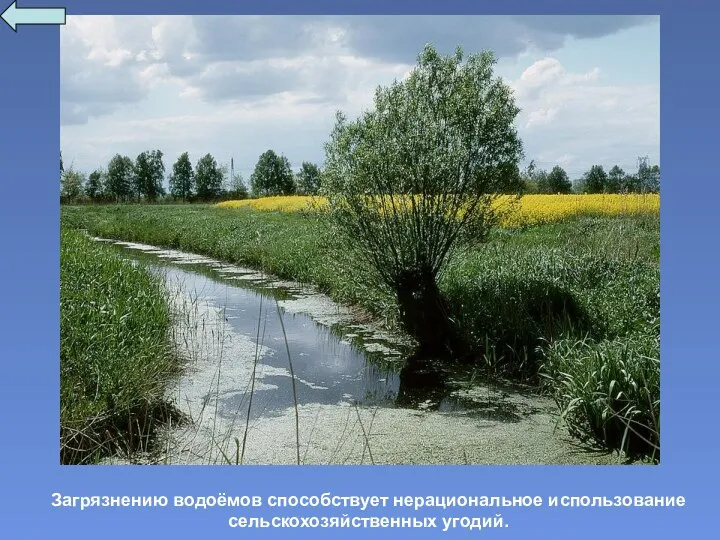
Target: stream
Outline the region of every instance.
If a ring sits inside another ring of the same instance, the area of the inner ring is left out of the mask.
[[[182,374],[168,390],[167,397],[189,420],[164,429],[158,455],[142,457],[143,462],[178,464],[354,464],[618,464],[618,457],[579,446],[557,422],[557,410],[552,400],[529,389],[480,380],[472,371],[454,373],[444,388],[420,391],[404,388],[398,374],[410,349],[408,343],[371,323],[359,322],[353,312],[308,287],[201,256],[135,243],[95,239],[113,245],[127,258],[163,275],[176,318],[172,335],[179,353],[186,363]]]

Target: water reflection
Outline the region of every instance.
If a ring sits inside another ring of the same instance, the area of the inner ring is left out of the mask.
[[[280,309],[283,325],[280,324],[276,301],[302,297],[303,293],[292,283],[278,284],[253,271],[221,264],[211,259],[134,244],[119,246],[129,258],[142,261],[165,276],[169,283],[180,283],[185,294],[220,311],[226,325],[236,334],[263,346],[256,358],[245,349],[240,353],[231,349],[222,352],[223,387],[208,385],[203,400],[215,403],[217,414],[232,421],[241,421],[250,409],[251,419],[279,415],[293,406],[293,380],[290,376],[287,348],[291,355],[298,405],[352,403],[367,407],[395,407],[448,412],[471,412],[484,418],[515,422],[529,412],[510,404],[498,403],[497,396],[483,400],[464,398],[456,394],[457,386],[449,383],[447,373],[432,371],[420,381],[401,372],[409,351],[403,344],[380,337],[371,330],[346,320],[330,326],[322,325],[306,314]],[[263,382],[253,390],[252,407],[248,407],[253,361],[256,379]],[[235,382],[228,386],[227,378]]]

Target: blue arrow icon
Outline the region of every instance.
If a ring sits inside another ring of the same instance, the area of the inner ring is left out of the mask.
[[[17,25],[62,25],[66,24],[66,8],[41,8],[37,7],[23,8],[17,8],[15,0],[0,16],[12,29],[13,31],[17,32]]]

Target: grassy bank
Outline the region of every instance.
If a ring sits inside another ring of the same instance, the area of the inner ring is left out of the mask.
[[[119,453],[128,455],[135,451],[148,448],[158,424],[172,417],[172,410],[164,403],[164,392],[168,379],[177,372],[177,361],[172,351],[170,337],[171,315],[161,280],[140,267],[123,260],[109,247],[95,243],[80,233],[63,228],[61,234],[60,312],[61,316],[61,389],[61,464],[93,463],[103,457]]]
[[[569,425],[576,434],[597,440],[608,446],[643,451],[657,445],[659,418],[659,217],[653,213],[632,216],[602,217],[583,216],[531,227],[496,230],[486,245],[453,259],[439,285],[449,300],[451,315],[477,352],[478,365],[493,373],[531,379],[544,374]],[[63,208],[63,223],[106,237],[137,241],[204,254],[233,263],[262,268],[281,277],[314,284],[340,302],[358,305],[394,326],[397,316],[394,298],[376,282],[361,262],[353,259],[319,216],[309,213],[256,212],[249,208],[228,209],[205,206],[121,206]],[[642,396],[636,389],[648,389]]]

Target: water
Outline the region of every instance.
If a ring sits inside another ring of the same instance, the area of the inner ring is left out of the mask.
[[[276,280],[250,269],[232,266],[204,257],[139,244],[116,242],[116,246],[131,260],[142,262],[164,276],[177,316],[173,339],[187,365],[181,378],[168,390],[168,397],[191,421],[168,429],[162,455],[147,458],[172,463],[296,463],[318,463],[553,463],[578,462],[567,441],[553,429],[554,405],[547,399],[516,389],[474,381],[473,373],[455,373],[445,387],[420,391],[404,388],[398,375],[409,350],[408,343],[371,324],[358,324],[351,312],[305,286]],[[584,452],[581,463],[607,460]]]

